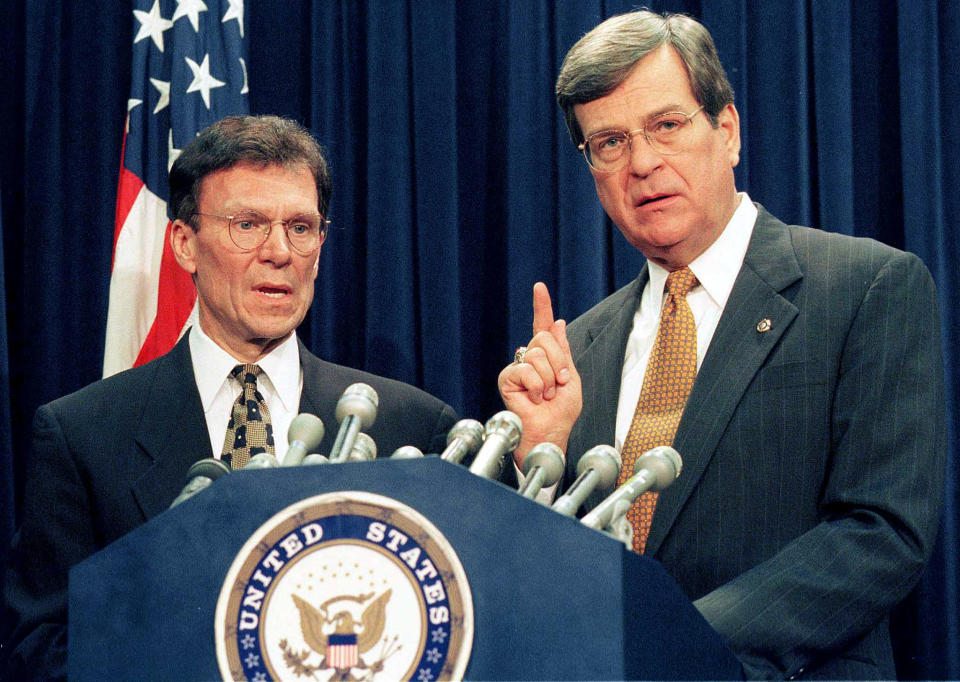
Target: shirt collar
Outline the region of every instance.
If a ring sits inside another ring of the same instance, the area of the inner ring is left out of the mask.
[[[688,265],[703,288],[720,309],[724,308],[743,263],[758,213],[756,207],[745,192],[740,192],[739,197],[739,204],[727,225],[716,240],[703,253]],[[652,261],[648,261],[649,273],[649,289],[653,301],[661,301],[667,276],[670,272]]]
[[[208,411],[218,393],[229,380],[230,373],[237,364],[242,364],[205,334],[198,323],[191,329],[189,342],[195,378],[204,411]],[[299,404],[299,380],[300,374],[299,351],[296,334],[292,333],[287,339],[256,363],[263,371],[263,376],[269,382],[287,410],[295,412]]]

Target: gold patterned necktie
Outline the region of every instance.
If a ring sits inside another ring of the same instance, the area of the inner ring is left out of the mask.
[[[242,390],[237,400],[233,402],[221,456],[221,460],[235,470],[240,469],[248,462],[251,456],[264,452],[275,454],[273,434],[269,410],[263,397],[257,388],[257,378],[262,372],[261,368],[254,364],[236,365],[230,374],[242,384]]]
[[[697,373],[696,358],[696,324],[686,296],[699,281],[688,267],[668,274],[665,285],[668,295],[662,310],[657,334],[644,377],[639,400],[622,451],[622,469],[616,484],[620,485],[633,475],[635,460],[646,451],[657,446],[671,444]],[[643,554],[651,525],[657,497],[656,491],[647,491],[631,505],[626,515],[634,527],[633,550],[638,553]]]

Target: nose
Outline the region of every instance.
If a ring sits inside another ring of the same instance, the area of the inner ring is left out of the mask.
[[[260,260],[272,263],[277,266],[283,266],[290,262],[292,258],[292,249],[288,240],[284,224],[280,221],[275,221],[272,225],[267,238],[259,247],[258,254]]]
[[[630,170],[631,174],[641,177],[646,177],[660,166],[663,161],[662,155],[655,151],[647,140],[642,131],[637,131],[631,135],[630,157],[628,166]]]

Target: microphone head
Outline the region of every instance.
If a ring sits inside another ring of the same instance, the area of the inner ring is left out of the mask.
[[[346,416],[353,416],[359,418],[364,430],[369,428],[375,421],[378,405],[378,396],[375,390],[367,384],[361,382],[350,385],[344,391],[336,406],[336,417],[339,423],[343,421]]]
[[[321,419],[313,414],[305,413],[300,413],[292,420],[288,429],[288,441],[291,445],[296,441],[304,443],[304,450],[308,452],[317,448],[323,439],[325,431],[324,425]]]
[[[377,452],[377,448],[373,439],[367,434],[363,432],[358,432],[351,451],[348,456],[348,461],[370,461],[376,458]]]
[[[274,468],[279,467],[280,463],[274,455],[267,452],[262,452],[251,457],[247,463],[242,468],[245,470],[252,470]]]
[[[576,471],[578,476],[588,469],[593,468],[600,478],[595,490],[600,491],[612,488],[616,483],[621,466],[621,457],[618,451],[611,445],[601,444],[587,450],[577,463]]]
[[[474,452],[479,448],[483,441],[484,433],[484,427],[478,421],[471,419],[462,419],[453,426],[448,433],[446,442],[448,446],[454,440],[459,438],[469,452]]]
[[[422,451],[418,448],[411,445],[407,445],[399,448],[393,452],[390,458],[393,459],[411,459],[424,457]]]
[[[523,462],[523,473],[527,477],[535,466],[540,466],[544,473],[542,487],[548,487],[558,482],[563,475],[565,466],[565,460],[563,452],[557,445],[549,442],[543,442],[534,446],[527,454]]]
[[[494,434],[502,435],[508,442],[508,447],[509,451],[515,450],[519,443],[522,432],[522,422],[518,415],[508,410],[504,410],[497,413],[487,421],[485,428],[485,439]]]
[[[186,475],[186,479],[189,483],[193,478],[202,476],[210,479],[215,480],[222,476],[231,472],[230,467],[220,460],[213,458],[206,458],[193,463],[188,469]]]
[[[634,475],[646,468],[654,477],[654,484],[652,489],[659,491],[664,489],[680,476],[682,468],[682,460],[679,454],[674,448],[667,446],[658,446],[642,454],[636,461],[634,468]]]

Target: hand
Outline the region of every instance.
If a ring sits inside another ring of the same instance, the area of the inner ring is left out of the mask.
[[[511,363],[498,376],[498,387],[506,408],[519,416],[524,424],[520,443],[514,453],[515,462],[520,466],[529,449],[538,443],[548,441],[565,450],[570,432],[582,408],[582,392],[581,381],[574,364],[566,333],[566,324],[563,319],[555,321],[549,292],[545,284],[538,282],[533,288],[533,337],[528,344],[523,363]]]

